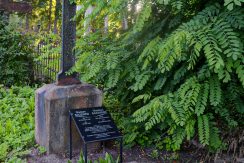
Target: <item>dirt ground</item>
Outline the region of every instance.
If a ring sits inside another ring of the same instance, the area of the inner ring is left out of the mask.
[[[205,156],[200,152],[195,150],[183,151],[176,153],[168,152],[164,151],[158,152],[150,148],[146,148],[142,149],[142,148],[137,146],[130,149],[124,149],[123,152],[123,162],[126,163],[203,163],[207,162],[224,163],[230,162],[231,163],[244,163],[244,158],[238,158],[234,160],[229,157],[223,157],[215,156],[214,160],[204,160]],[[67,163],[69,159],[67,154],[60,154],[56,155],[52,154],[48,155],[46,153],[42,153],[41,155],[40,151],[36,148],[32,148],[31,150],[31,154],[27,156],[27,162],[30,163]],[[106,146],[105,148],[95,152],[88,152],[88,159],[93,161],[99,159],[97,158],[102,157],[104,158],[106,152],[111,154],[114,158],[117,158],[119,153],[118,149],[116,145],[109,145],[111,146]],[[73,154],[72,163],[76,163],[78,160],[80,156],[79,151],[75,151]]]

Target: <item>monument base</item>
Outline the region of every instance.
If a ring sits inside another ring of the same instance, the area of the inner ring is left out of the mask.
[[[98,107],[102,106],[102,92],[94,86],[89,84],[82,84],[62,86],[58,86],[54,84],[48,84],[36,90],[35,101],[35,139],[38,144],[45,147],[48,154],[53,153],[67,153],[69,150],[69,109],[76,109],[94,107]],[[73,150],[82,149],[82,143],[79,135],[74,125],[72,128]],[[94,143],[88,148],[92,151],[96,150],[100,148],[100,143]]]

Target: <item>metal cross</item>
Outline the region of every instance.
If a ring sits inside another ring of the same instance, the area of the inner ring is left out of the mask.
[[[74,51],[76,35],[76,24],[74,20],[72,20],[74,17],[76,13],[76,5],[73,1],[72,5],[68,0],[63,0],[62,15],[62,50],[61,55],[62,53],[61,64],[61,70],[58,75],[57,78],[57,85],[68,85],[77,84],[81,83],[77,76],[77,73],[70,74],[68,75],[66,74],[75,63],[75,58]]]

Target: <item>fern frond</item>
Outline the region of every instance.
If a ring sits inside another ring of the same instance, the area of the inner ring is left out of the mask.
[[[104,60],[100,58],[102,57],[95,57],[93,58],[93,62],[90,66],[89,64],[89,69],[88,73],[83,76],[84,80],[87,81],[96,76],[100,71],[104,64],[103,61]]]
[[[197,14],[198,15],[194,17],[192,21],[194,22],[198,22],[194,25],[196,26],[191,26],[194,32],[194,29],[199,29],[200,26],[196,24],[207,25],[210,21],[214,20],[215,16],[219,15],[221,7],[220,6],[217,2],[216,4],[212,5],[211,5],[207,7],[202,11]]]
[[[236,74],[237,74],[239,79],[242,84],[243,88],[244,86],[244,74],[243,76],[244,72],[244,64],[239,62],[239,61],[235,63],[236,70]]]
[[[183,128],[180,128],[178,127],[175,132],[173,136],[172,137],[173,145],[172,143],[172,148],[175,152],[175,150],[179,150],[182,143],[186,135],[186,134]]]
[[[193,135],[194,135],[195,131],[195,126],[196,120],[194,119],[189,119],[186,123],[185,129],[187,140],[190,140]]]
[[[174,81],[173,83],[176,84],[180,83],[184,76],[186,75],[187,71],[187,67],[188,66],[184,65],[182,66],[177,70],[176,70],[174,74],[174,79],[173,77]]]
[[[145,1],[143,5],[142,10],[139,14],[139,15],[136,20],[135,27],[134,25],[133,31],[134,33],[139,32],[143,29],[145,23],[149,18],[151,14],[152,10],[151,5],[151,3],[147,1]]]
[[[135,103],[141,101],[142,99],[145,104],[151,97],[151,94],[143,94],[141,95],[140,95],[136,97],[132,100],[132,103]]]
[[[233,60],[236,60],[241,56],[242,52],[242,43],[240,39],[238,38],[238,34],[235,32],[233,30],[229,23],[226,22],[222,20],[218,20],[220,21],[215,22],[213,29],[213,33],[214,32],[219,44],[220,44],[221,48],[224,49],[224,54],[228,57],[232,57]]]
[[[141,90],[142,90],[145,85],[146,85],[148,80],[149,80],[151,76],[150,72],[144,72],[144,73],[137,76],[135,76],[136,82],[129,88],[131,89],[136,92],[136,91]]]
[[[228,11],[229,10],[233,10],[233,7],[234,5],[241,6],[241,2],[244,2],[243,0],[225,0],[224,3],[225,1],[224,5],[227,6]]]
[[[148,130],[149,130],[157,124],[161,122],[167,117],[169,108],[170,109],[172,109],[172,102],[170,98],[171,97],[166,96],[162,95],[164,96],[159,96],[150,101],[147,105],[145,105],[141,108],[137,110],[137,111],[133,113],[134,121],[135,122],[137,123],[146,121],[145,125],[145,129]]]
[[[193,49],[189,58],[188,63],[189,61],[188,69],[193,69],[195,66],[198,59],[200,55],[200,51],[201,51],[203,46],[200,41],[198,41],[194,43]]]
[[[191,89],[188,91],[186,93],[184,98],[182,98],[180,102],[186,112],[188,112],[189,115],[191,111],[192,112],[193,112],[196,104],[197,103],[197,99],[199,95],[201,86],[197,81],[195,81],[191,83]],[[181,95],[182,97],[184,96],[182,95]]]
[[[150,113],[152,109],[152,102],[148,103],[150,104],[145,105],[139,109],[134,112],[133,115],[133,119],[134,117],[133,122],[134,122],[138,123],[146,121],[146,118],[147,120],[150,116]]]
[[[201,115],[203,116],[199,116],[198,119],[198,132],[200,143],[204,145],[209,145],[209,120],[207,115]]]
[[[145,128],[146,130],[150,130],[152,127],[161,122],[166,118],[167,114],[167,107],[164,107],[162,101],[161,103],[160,99],[159,97],[158,101],[154,101],[153,107],[153,111],[151,117],[145,124]],[[163,101],[166,102],[167,102],[167,101]],[[165,100],[165,98],[163,99]]]
[[[158,52],[158,48],[159,48],[158,46],[161,41],[161,38],[160,37],[156,37],[156,38],[149,42],[146,47],[145,47],[143,51],[140,55],[138,59],[138,62],[143,62],[143,64],[142,69],[143,69],[147,68],[150,63],[155,57],[155,56]]]
[[[168,110],[172,118],[176,124],[180,126],[184,126],[185,124],[186,118],[186,114],[187,114],[185,110],[183,109],[184,108],[180,106],[182,105],[176,102],[174,102],[172,106],[168,108],[170,109]]]
[[[223,106],[223,103],[222,105],[213,107],[213,109],[215,112],[216,113],[220,115],[221,118],[222,116],[222,121],[223,119],[226,123],[227,121],[228,127],[232,128],[237,126],[239,124],[231,117],[230,112],[230,111]]]
[[[243,9],[239,8],[235,8],[234,10],[227,12],[222,13],[221,16],[223,18],[233,27],[237,29],[243,29],[244,27],[244,13]]]
[[[199,38],[200,38],[203,45],[204,53],[207,59],[209,65],[212,70],[213,68],[216,73],[217,71],[223,67],[224,67],[224,62],[222,57],[221,56],[222,51],[219,46],[214,33],[208,26],[206,29],[202,29],[204,30],[200,33],[199,34]]]
[[[214,150],[220,149],[220,148],[222,144],[222,142],[219,135],[219,130],[216,126],[215,123],[211,122],[210,125],[210,135],[209,144],[211,148],[216,149]]]
[[[161,97],[157,97],[153,99],[150,102],[134,112],[133,114],[134,120],[132,121],[136,122],[136,123],[145,121],[149,116],[151,116],[152,113],[159,109],[162,109],[160,108],[161,104],[159,103],[161,103],[159,99]]]
[[[205,109],[207,105],[207,103],[209,92],[209,86],[208,82],[205,82],[201,87],[201,94],[199,94],[196,104],[195,108],[195,112],[197,115],[198,116],[199,116],[203,114]]]
[[[167,79],[166,77],[159,77],[157,81],[156,82],[155,87],[154,85],[154,90],[160,90],[164,85]]]
[[[129,73],[129,77],[130,79],[134,79],[136,75],[137,76],[140,75],[140,71],[139,67],[136,63],[135,61],[131,60],[127,62],[125,66],[127,67],[125,68],[129,68],[127,70]]]
[[[112,88],[115,87],[119,79],[120,74],[120,70],[118,69],[117,69],[113,71],[109,74],[108,80],[106,84],[106,85],[108,88]]]
[[[183,54],[182,51],[183,47],[182,46],[186,44],[188,39],[189,41],[191,36],[188,31],[177,31],[177,32],[173,34],[168,38],[166,42],[162,42],[159,51],[159,55],[157,59],[159,71],[160,69],[161,73],[164,73],[166,71],[170,71],[172,68],[175,62],[180,60]]]
[[[113,53],[113,52],[109,54],[108,55],[106,59],[106,66],[107,70],[115,69],[119,62],[119,54],[117,53]]]
[[[211,77],[209,82],[210,90],[210,104],[213,106],[217,106],[219,103],[220,105],[222,93],[220,85],[220,82],[216,76],[212,76],[214,77]]]

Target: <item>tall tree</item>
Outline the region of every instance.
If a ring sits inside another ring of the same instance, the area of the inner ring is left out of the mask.
[[[58,32],[58,21],[60,18],[61,14],[61,10],[62,6],[61,5],[61,1],[60,0],[56,0],[55,13],[54,24],[53,33],[57,34]]]
[[[52,5],[53,1],[51,0],[49,0],[49,10],[48,14],[49,12],[48,21],[48,32],[50,32],[52,24]]]
[[[85,33],[83,34],[85,35],[90,34],[88,33],[92,32],[92,21],[91,20],[93,19],[90,18],[91,14],[93,11],[95,7],[96,6],[90,5],[88,5],[90,6],[86,9],[84,18],[86,19],[84,22]]]

